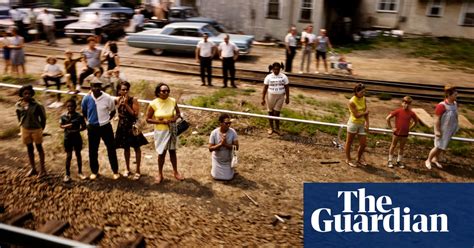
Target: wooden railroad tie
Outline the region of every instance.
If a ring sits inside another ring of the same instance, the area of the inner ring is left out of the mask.
[[[103,230],[91,227],[86,227],[81,233],[73,238],[74,240],[89,244],[91,244],[100,240],[104,235],[104,234]]]
[[[23,225],[27,220],[29,220],[33,219],[33,216],[31,212],[23,212],[25,213],[20,212],[16,212],[9,214],[4,218],[0,221],[6,224],[15,226],[19,227]]]
[[[50,220],[36,230],[39,232],[41,232],[47,234],[54,235],[58,235],[62,234],[65,230],[65,229],[69,227],[69,223],[65,221],[55,220]]]
[[[146,246],[145,240],[143,235],[139,234],[137,234],[134,240],[129,240],[131,241],[124,242],[119,245],[119,248],[145,248]]]

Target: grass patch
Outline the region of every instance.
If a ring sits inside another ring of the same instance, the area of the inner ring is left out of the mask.
[[[20,130],[19,126],[13,126],[1,131],[0,134],[0,139],[9,139],[17,136],[20,131]]]
[[[146,80],[139,80],[141,81],[131,83],[131,95],[144,99],[152,100],[152,99],[156,98],[155,93],[154,95],[156,84]]]
[[[182,137],[179,139],[180,145],[185,146],[190,145],[198,147],[202,146],[206,144],[206,140],[203,137],[199,136],[193,135],[192,136],[188,136]]]
[[[386,93],[382,93],[377,95],[378,99],[385,101],[391,100],[392,98],[392,96],[390,94]]]
[[[217,108],[221,107],[220,102],[220,101],[225,99],[225,98],[230,96],[234,96],[238,93],[234,90],[232,90],[222,89],[209,96],[201,96],[191,99],[188,103],[188,104],[199,107],[212,108]]]
[[[241,94],[244,95],[248,96],[255,92],[256,92],[256,90],[252,88],[249,88],[241,90]]]
[[[450,142],[449,146],[450,148],[449,149],[452,154],[456,156],[465,157],[472,157],[472,154],[474,154],[474,148],[472,144],[466,144],[466,142],[456,141],[454,140]]]
[[[422,57],[441,62],[448,65],[453,68],[466,70],[472,72],[474,72],[472,65],[474,64],[474,40],[458,38],[442,37],[432,37],[408,38],[400,40],[390,37],[385,37],[381,36],[376,38],[362,41],[363,42],[347,44],[334,50],[339,53],[349,53],[355,50],[366,50],[386,48],[396,48],[406,52],[406,54],[416,57]]]
[[[14,77],[10,75],[4,75],[0,76],[0,82],[5,83],[22,85],[25,84],[31,84],[37,81],[38,79],[38,78],[32,75],[28,74],[26,74],[25,77],[20,79],[21,78]]]

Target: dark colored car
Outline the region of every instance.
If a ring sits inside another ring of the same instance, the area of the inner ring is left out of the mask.
[[[205,23],[209,24],[214,27],[217,31],[225,33],[224,27],[215,20],[213,19],[199,16],[195,9],[191,7],[183,6],[179,6],[177,7],[171,7],[169,11],[169,15],[168,20],[149,19],[147,23],[145,24],[144,28],[161,28],[170,23],[181,22],[192,22]]]
[[[94,11],[107,12],[114,13],[123,14],[127,16],[127,18],[131,18],[132,17],[134,13],[133,9],[126,7],[121,6],[119,3],[115,2],[105,2],[99,1],[101,2],[95,2],[91,3],[88,7],[80,7],[72,8],[71,10],[71,14],[78,15],[85,11]]]
[[[116,40],[125,34],[125,28],[128,21],[127,17],[123,14],[105,12],[85,11],[80,14],[79,21],[68,25],[65,28],[65,35],[71,38],[74,43],[77,43],[81,41],[85,41],[89,37],[98,34],[100,34],[102,37],[101,41]]]

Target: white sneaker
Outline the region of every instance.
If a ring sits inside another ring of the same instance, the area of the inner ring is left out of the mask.
[[[71,178],[69,177],[71,176],[65,175],[63,179],[63,183],[64,181],[65,183],[70,182]]]
[[[302,74],[303,74],[303,71],[300,71],[297,73]]]
[[[117,173],[113,175],[113,179],[116,180],[120,178],[120,174],[118,173]]]
[[[319,71],[316,71],[313,73],[318,74],[319,74]]]
[[[95,180],[97,178],[97,174],[92,173],[89,177],[90,180]]]
[[[389,160],[387,164],[387,165],[389,168],[393,168],[393,164],[391,160]]]
[[[81,180],[85,180],[87,177],[81,173],[81,174],[78,175]]]

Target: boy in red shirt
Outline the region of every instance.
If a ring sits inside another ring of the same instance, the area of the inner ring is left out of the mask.
[[[398,143],[400,141],[400,146],[397,161],[397,165],[401,168],[405,167],[403,163],[401,162],[405,146],[410,129],[417,125],[418,119],[415,113],[411,110],[411,106],[412,98],[409,96],[405,96],[402,101],[402,108],[397,109],[390,113],[386,118],[387,122],[389,128],[393,130],[393,136],[391,145],[389,151],[388,163],[387,164],[389,168],[393,168],[392,157]],[[392,129],[391,120],[395,116],[395,128]]]

